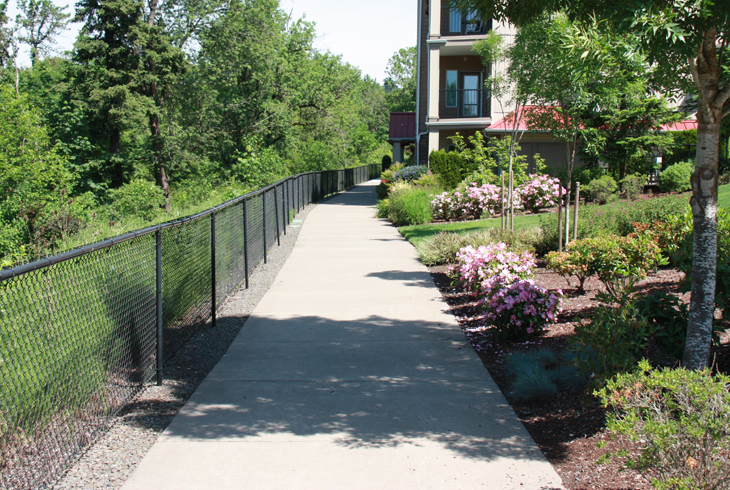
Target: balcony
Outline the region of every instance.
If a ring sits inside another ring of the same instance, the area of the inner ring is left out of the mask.
[[[482,89],[444,89],[439,91],[439,119],[464,118],[477,118],[490,117],[491,113],[490,102],[488,90]]]
[[[492,18],[484,21],[479,18],[477,14],[473,13],[464,13],[457,9],[450,7],[441,7],[441,22],[440,31],[442,36],[463,36],[486,35],[492,28]]]

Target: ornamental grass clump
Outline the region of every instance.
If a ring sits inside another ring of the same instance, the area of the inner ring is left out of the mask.
[[[516,192],[519,196],[523,207],[531,212],[536,213],[545,208],[556,206],[561,195],[566,193],[565,189],[561,186],[559,179],[550,177],[549,175],[530,175],[527,181],[517,187]]]
[[[509,251],[505,243],[493,243],[479,248],[467,247],[461,250],[458,255],[458,265],[450,270],[461,281],[465,289],[479,299],[479,304],[485,311],[485,321],[495,328],[495,338],[502,340],[523,340],[540,333],[548,322],[554,322],[562,304],[562,292],[552,293],[540,286],[535,284],[532,278],[535,264],[534,256],[530,252],[516,253]]]

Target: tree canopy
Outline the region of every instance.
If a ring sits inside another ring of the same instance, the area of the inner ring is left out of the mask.
[[[391,149],[387,143],[388,107],[384,88],[336,55],[313,48],[316,24],[285,14],[277,0],[178,1],[162,0],[80,0],[73,20],[84,23],[69,57],[54,55],[50,46],[67,21],[67,15],[48,0],[21,0],[19,16],[14,21],[5,15],[6,2],[0,3],[0,85],[11,88],[43,133],[44,160],[63,170],[63,182],[43,187],[54,198],[62,187],[67,196],[90,204],[103,221],[105,207],[122,188],[134,193],[141,181],[157,184],[165,196],[165,210],[186,205],[189,200],[203,200],[220,189],[250,190],[296,172],[346,167],[379,161]],[[10,183],[14,172],[6,174],[8,198],[0,206],[4,224],[18,209],[20,187]],[[0,246],[0,256],[17,252],[33,238],[20,232]],[[28,69],[18,66],[15,59],[19,43],[30,46],[33,63]],[[53,212],[52,206],[39,206],[40,216]],[[392,65],[393,77],[400,68]],[[406,84],[407,73],[398,81]]]
[[[465,8],[478,10],[483,17],[509,21],[519,26],[532,23],[544,14],[563,11],[570,18],[587,24],[582,35],[575,38],[574,49],[581,57],[605,62],[609,57],[600,42],[601,33],[591,34],[591,25],[625,35],[635,35],[650,67],[651,82],[654,88],[677,94],[694,94],[697,98],[697,150],[692,181],[693,196],[691,200],[694,233],[692,275],[692,292],[684,363],[692,369],[708,365],[715,306],[714,302],[717,264],[717,195],[719,172],[719,141],[722,122],[730,113],[730,72],[724,69],[728,59],[727,45],[730,32],[730,2],[698,0],[671,0],[660,2],[652,0],[503,0],[496,2],[484,0],[465,0],[458,2]]]

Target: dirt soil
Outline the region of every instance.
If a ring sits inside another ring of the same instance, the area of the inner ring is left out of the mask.
[[[597,398],[587,392],[560,393],[554,398],[530,403],[517,403],[511,400],[511,405],[537,444],[562,478],[564,486],[569,490],[609,489],[614,490],[639,490],[652,489],[648,480],[638,472],[625,467],[620,460],[613,459],[601,464],[596,463],[607,451],[614,452],[623,449],[635,455],[639,448],[630,442],[610,435],[605,429],[605,412]],[[593,277],[586,281],[584,294],[578,294],[576,278],[569,285],[563,277],[545,267],[544,262],[535,270],[535,282],[551,290],[561,289],[565,295],[564,308],[556,324],[548,325],[541,336],[531,341],[518,343],[495,341],[491,330],[483,327],[473,297],[466,295],[459,286],[454,286],[448,274],[448,266],[431,267],[430,271],[436,285],[488,370],[503,392],[509,397],[511,382],[504,365],[506,355],[513,352],[524,352],[541,348],[548,348],[559,354],[568,348],[568,340],[574,333],[574,327],[581,318],[589,318],[598,301],[594,298],[603,285]],[[638,295],[659,291],[681,295],[679,283],[685,274],[670,268],[664,268],[652,273],[638,285]],[[714,349],[715,368],[728,373],[730,366],[730,344],[724,334],[722,345]],[[682,297],[688,301],[688,293]]]

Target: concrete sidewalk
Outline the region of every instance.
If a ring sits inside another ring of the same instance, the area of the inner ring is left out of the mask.
[[[410,244],[388,223],[374,218],[375,184],[373,180],[321,203],[309,213],[290,257],[228,351],[147,454],[123,489],[261,489],[362,490],[411,489],[562,489],[561,480],[533,442],[468,343]]]

